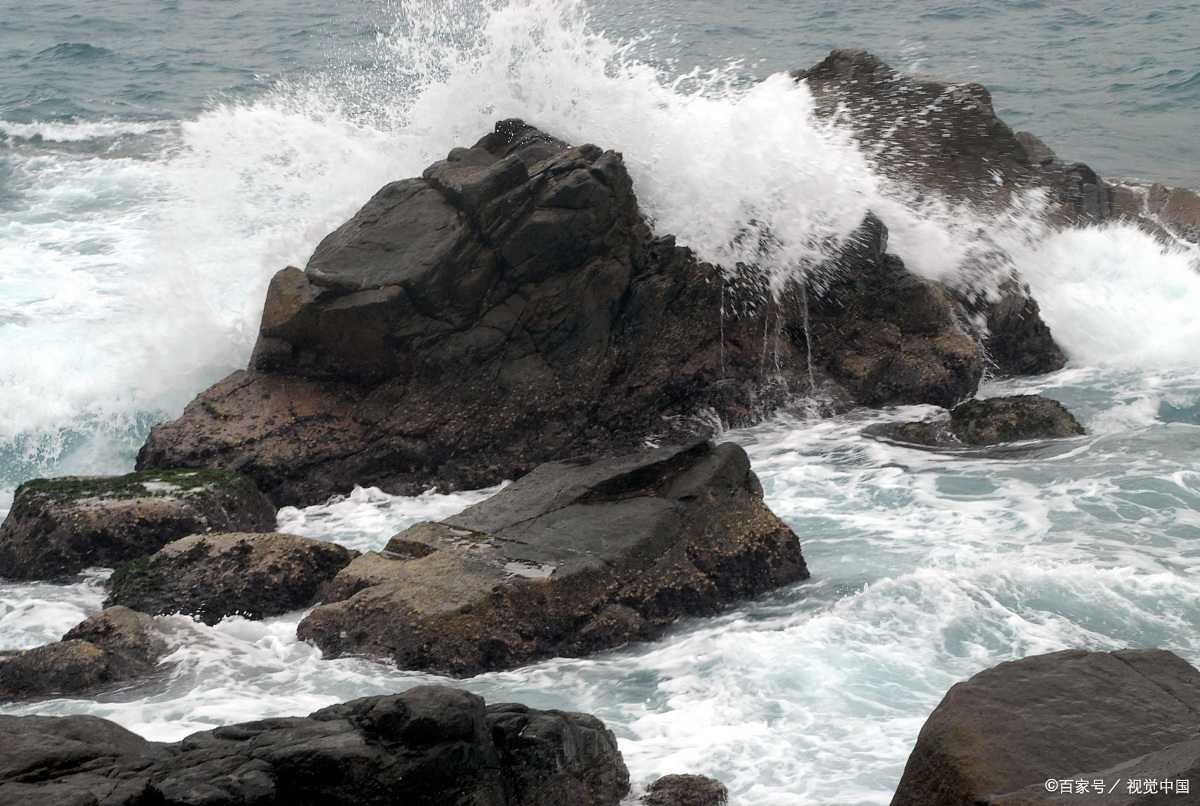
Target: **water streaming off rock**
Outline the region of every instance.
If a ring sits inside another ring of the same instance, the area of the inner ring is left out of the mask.
[[[1040,392],[1065,402],[1089,432],[1059,451],[930,453],[870,438],[867,425],[917,418],[924,409],[855,413],[820,421],[785,415],[727,436],[746,446],[773,509],[799,533],[814,579],[710,619],[681,623],[662,641],[581,660],[556,660],[463,682],[489,699],[595,712],[618,733],[636,783],[673,771],[704,772],[728,782],[738,804],[887,803],[921,722],[951,683],[1000,661],[1065,647],[1163,646],[1199,662],[1200,414],[1200,279],[1195,248],[1165,246],[1129,224],[1053,231],[1039,222],[1036,198],[998,218],[914,198],[882,176],[842,131],[811,118],[812,98],[778,71],[816,63],[830,46],[869,46],[897,66],[983,81],[1009,123],[1035,131],[1067,159],[1085,159],[1103,175],[1200,185],[1200,158],[1190,140],[1197,44],[1157,13],[1006,3],[951,9],[897,1],[865,13],[837,3],[761,4],[736,13],[720,4],[656,4],[653,14],[627,3],[235,3],[213,11],[164,1],[145,19],[130,19],[122,4],[91,4],[92,20],[0,2],[0,57],[9,75],[0,96],[0,508],[19,482],[34,475],[126,471],[152,423],[176,415],[200,389],[247,362],[268,277],[285,264],[303,265],[318,241],[389,180],[414,175],[454,146],[472,143],[501,117],[523,117],[561,138],[622,150],[653,226],[719,263],[746,259],[747,229],[771,232],[768,271],[795,272],[875,210],[891,227],[891,247],[920,275],[952,280],[985,232],[1023,274],[1071,364],[1058,374],[992,385],[986,393]],[[94,700],[57,700],[2,708],[5,713],[96,713],[157,739],[270,714],[302,714],[333,702],[432,680],[365,660],[325,661],[295,638],[297,615],[254,623],[234,618],[210,628],[177,616],[159,619],[173,646],[171,677]],[[397,498],[363,488],[327,505],[280,512],[279,528],[372,550],[413,521],[447,516],[495,491]],[[0,584],[0,649],[24,649],[58,637],[103,601],[100,570],[73,585]],[[1197,16],[1200,6],[1183,3],[1173,17]],[[1030,32],[1018,41],[992,34],[1017,28]]]

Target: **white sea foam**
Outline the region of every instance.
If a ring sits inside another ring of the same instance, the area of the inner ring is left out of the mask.
[[[809,93],[781,76],[744,88],[720,70],[668,80],[592,30],[574,3],[529,0],[494,9],[477,3],[401,4],[397,27],[379,40],[384,59],[375,69],[286,86],[255,102],[223,104],[165,133],[140,156],[21,151],[10,186],[18,202],[0,214],[0,335],[6,350],[0,381],[0,451],[14,485],[22,473],[125,469],[151,420],[172,415],[203,385],[244,364],[253,341],[266,279],[284,264],[302,265],[315,244],[386,181],[415,174],[455,145],[470,144],[502,117],[517,116],[572,142],[592,141],[624,152],[639,197],[660,232],[673,232],[710,260],[760,258],[754,230],[771,229],[774,269],[791,272],[875,209],[891,227],[893,247],[916,272],[953,282],[974,249],[1003,248],[1028,281],[1073,365],[1055,375],[989,385],[987,393],[1044,392],[1067,402],[1090,432],[1064,450],[1008,458],[972,451],[947,456],[864,437],[867,424],[928,416],[928,406],[813,421],[782,418],[729,436],[746,445],[772,507],[799,532],[814,579],[709,620],[683,622],[661,642],[457,682],[490,698],[595,712],[617,732],[637,785],[666,772],[707,772],[731,784],[735,804],[887,804],[921,722],[949,685],[990,664],[1064,647],[1165,646],[1200,661],[1196,539],[1200,537],[1200,476],[1193,466],[1200,430],[1187,419],[1200,402],[1200,375],[1193,369],[1200,299],[1192,251],[1163,247],[1129,226],[1052,231],[1037,221],[1037,198],[993,221],[929,201],[918,205],[877,175],[841,132],[811,121]],[[5,713],[96,713],[159,739],[259,716],[304,713],[333,702],[439,679],[360,659],[327,660],[294,637],[300,613],[255,624],[236,617],[211,628],[178,616],[158,619],[174,648],[166,678],[106,696],[3,707]],[[280,512],[278,528],[372,550],[415,520],[444,518],[494,491],[401,498],[361,488],[339,501]],[[0,586],[2,647],[22,648],[53,639],[100,605],[104,595],[94,582],[78,586]],[[63,142],[152,133],[114,129],[12,129],[9,137]]]
[[[17,583],[0,580],[0,650],[23,650],[58,640],[70,629],[89,616],[100,610],[106,594],[103,584],[109,574],[108,570],[97,569],[84,574],[82,580],[70,584],[45,582]]]
[[[458,513],[467,507],[484,500],[502,489],[508,482],[482,490],[439,495],[434,488],[414,497],[389,495],[376,488],[355,487],[348,496],[336,496],[325,504],[302,508],[282,507],[277,514],[277,529],[282,532],[333,541],[359,551],[381,550],[392,536],[419,521],[436,521]]]
[[[5,136],[32,139],[61,143],[76,143],[94,140],[162,133],[170,130],[174,124],[169,122],[164,123],[154,122],[141,123],[116,120],[83,121],[79,122],[39,121],[24,123],[0,120],[0,137]]]
[[[379,41],[380,62],[371,68],[344,67],[305,83],[286,84],[252,103],[228,102],[181,124],[4,124],[9,135],[73,141],[112,135],[162,133],[135,156],[12,150],[14,204],[0,216],[0,261],[5,267],[0,330],[7,362],[0,378],[0,448],[10,477],[0,481],[0,505],[22,476],[126,467],[150,422],[176,415],[192,394],[245,362],[253,343],[266,280],[286,263],[302,265],[317,242],[389,180],[416,174],[455,145],[470,144],[502,117],[521,117],[571,142],[593,141],[623,152],[645,210],[657,227],[716,262],[759,261],[774,279],[799,271],[874,209],[889,223],[892,246],[917,273],[952,281],[980,250],[997,247],[1007,250],[1037,290],[1047,317],[1075,362],[1120,361],[1166,365],[1186,360],[1197,329],[1197,283],[1186,253],[1165,251],[1128,226],[1050,234],[1036,226],[1036,199],[994,220],[928,198],[919,204],[877,174],[843,131],[812,119],[809,91],[781,74],[749,87],[736,81],[736,66],[672,78],[635,59],[631,48],[591,30],[582,6],[572,0],[518,0],[500,5],[464,1],[399,3],[397,25]]]

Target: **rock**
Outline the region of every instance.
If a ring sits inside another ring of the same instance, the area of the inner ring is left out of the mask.
[[[1065,165],[1050,148],[1029,132],[1016,133],[995,114],[989,91],[981,84],[900,73],[864,50],[835,50],[817,66],[792,73],[796,80],[805,82],[816,101],[816,114],[844,121],[881,170],[901,181],[934,191],[954,201],[965,201],[985,209],[1004,206],[1018,190],[1044,188],[1057,199],[1065,215],[1103,220],[1114,215],[1112,188],[1084,164]]]
[[[663,448],[614,459],[569,461],[544,465],[493,497],[439,523],[420,523],[393,538],[382,553],[370,552],[351,563],[334,581],[326,601],[299,625],[298,636],[314,641],[330,656],[361,654],[394,659],[400,667],[464,675],[509,668],[551,656],[576,656],[655,636],[681,615],[710,615],[728,604],[809,576],[796,537],[762,502],[762,492],[742,448],[701,442],[685,448]]]
[[[973,394],[982,371],[984,353],[979,344],[956,323],[966,318],[964,310],[947,289],[909,273],[898,258],[886,253],[887,229],[877,217],[869,216],[842,260],[830,264],[822,273],[827,283],[819,295],[808,294],[796,304],[807,309],[807,316],[792,316],[793,321],[807,321],[807,328],[791,332],[797,340],[811,339],[813,359],[858,403],[876,407],[915,399],[948,407]]]
[[[1014,277],[1001,284],[998,301],[981,304],[977,301],[963,300],[969,315],[982,314],[986,326],[981,337],[985,352],[985,359],[996,376],[1017,376],[1046,374],[1064,368],[1067,359],[1054,341],[1049,328],[1041,318],[1039,305],[1030,295],[1028,287],[1020,284]]]
[[[114,477],[70,477],[30,480],[17,488],[11,510],[0,528],[0,577],[15,579],[47,579],[74,574],[93,566],[114,567],[142,555],[152,553],[171,541],[187,534],[236,530],[266,530],[274,527],[275,509],[249,478],[223,470],[155,470]]]
[[[849,302],[828,303],[820,329],[806,332],[803,288],[776,299],[754,267],[714,268],[665,237],[654,238],[642,218],[621,155],[592,145],[568,146],[518,121],[504,121],[472,148],[457,148],[419,177],[389,184],[317,247],[305,271],[285,267],[271,282],[252,364],[201,393],[178,420],[155,427],[138,457],[138,467],[213,466],[245,472],[279,504],[308,503],[362,484],[397,493],[479,488],[521,476],[541,463],[584,454],[620,455],[649,441],[678,444],[712,431],[712,423],[747,424],[819,386],[835,405],[935,402],[949,405],[973,394],[983,368],[980,347],[961,324],[969,317],[947,289],[910,275],[896,258],[853,239],[834,263],[856,289]],[[867,240],[886,236],[868,226]]]
[[[994,114],[989,91],[981,84],[905,74],[892,69],[877,57],[863,50],[835,50],[817,66],[793,72],[796,81],[804,81],[814,98],[818,116],[836,116],[848,124],[866,152],[873,156],[879,168],[904,181],[934,189],[950,197],[987,205],[995,203],[1020,188],[1032,186],[1040,173],[1027,150],[1008,125]]]
[[[185,613],[211,625],[232,614],[259,619],[305,608],[321,598],[328,583],[360,553],[332,543],[285,534],[226,533],[209,535],[193,535],[170,543],[152,556],[139,558],[118,568],[109,580],[110,595],[105,605],[117,604],[153,614]]]
[[[1084,435],[1085,431],[1071,413],[1058,401],[1036,395],[1023,395],[965,401],[949,411],[946,418],[929,421],[907,423],[884,431],[885,435],[905,442],[940,447],[987,446],[1018,441],[1055,439]]]
[[[1070,792],[1061,781],[1055,781],[1055,791],[1049,791],[1043,782],[991,800],[987,806],[1050,806],[1055,803],[1064,806],[1088,806],[1095,803],[1104,806],[1153,806],[1164,803],[1195,803],[1196,795],[1191,788],[1200,777],[1200,738],[1171,744],[1159,750],[1101,771],[1072,775],[1069,779]]]
[[[91,717],[0,717],[0,802],[30,804],[103,804],[107,806],[338,806],[381,806],[398,803],[436,806],[615,806],[629,789],[628,776],[613,734],[591,715],[535,710],[517,704],[486,705],[478,696],[451,688],[424,686],[400,694],[365,698],[324,709],[304,718],[267,719],[194,734],[175,744],[150,743],[104,720]]]
[[[151,616],[116,605],[88,618],[66,634],[61,641],[24,651],[0,653],[0,700],[21,700],[63,695],[91,694],[117,683],[143,678],[155,672],[160,658],[167,652],[167,644],[155,630]]]
[[[1149,213],[1177,236],[1195,243],[1200,243],[1200,195],[1186,188],[1169,189],[1160,184],[1155,184],[1149,189],[1146,202]]]
[[[705,776],[690,774],[670,774],[662,777],[650,784],[641,801],[649,806],[724,806],[728,801],[728,791],[724,784]]]
[[[1019,804],[1044,802],[1028,798],[1048,780],[1106,778],[1110,785],[1136,770],[1172,772],[1181,777],[1196,766],[1196,736],[1200,731],[1200,673],[1174,654],[1163,650],[1124,650],[1108,653],[1068,650],[1001,664],[953,686],[923,726],[891,806],[973,806],[977,804]],[[1102,803],[1154,803],[1159,800],[1096,800]],[[1076,803],[1069,798],[1051,802]]]

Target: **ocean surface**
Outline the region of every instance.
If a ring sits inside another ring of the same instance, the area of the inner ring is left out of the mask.
[[[1015,128],[1033,131],[1068,161],[1085,161],[1104,177],[1200,188],[1200,3],[1007,0],[835,2],[664,0],[660,2],[289,0],[0,0],[0,515],[23,479],[50,474],[127,472],[152,423],[175,417],[199,390],[247,362],[268,277],[286,264],[304,265],[315,244],[387,181],[414,175],[456,145],[470,145],[502,117],[521,117],[564,139],[622,150],[652,224],[716,262],[736,259],[733,234],[752,217],[779,232],[782,264],[801,262],[814,236],[844,236],[872,208],[892,229],[892,247],[916,273],[953,282],[980,241],[1007,252],[1030,285],[1070,363],[1052,376],[990,383],[981,394],[1041,393],[1063,401],[1087,428],[1088,436],[1018,452],[930,453],[870,438],[870,425],[929,414],[923,406],[810,420],[802,409],[724,436],[746,446],[772,508],[799,533],[813,579],[708,619],[683,621],[662,640],[583,659],[557,660],[461,683],[491,699],[594,712],[616,732],[637,787],[667,772],[702,772],[727,782],[736,805],[887,804],[922,722],[951,684],[1000,661],[1065,648],[1165,647],[1200,665],[1200,249],[1160,243],[1124,224],[1056,231],[1040,222],[1036,200],[1000,218],[908,200],[839,131],[812,121],[810,96],[779,73],[816,64],[833,47],[867,47],[897,68],[978,81],[990,87],[998,113]],[[330,703],[436,680],[361,659],[326,660],[295,638],[296,614],[256,623],[234,618],[210,628],[179,616],[159,618],[177,665],[168,679],[95,698],[2,707],[2,713],[97,713],[157,740],[266,715],[303,714]],[[399,497],[359,488],[343,498],[280,512],[279,528],[370,550],[413,521],[448,515],[493,491]],[[102,604],[104,568],[69,584],[0,584],[0,648],[28,648],[55,639]]]

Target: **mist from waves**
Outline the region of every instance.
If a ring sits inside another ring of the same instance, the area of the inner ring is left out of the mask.
[[[892,249],[922,275],[954,283],[978,255],[1001,249],[1029,283],[1071,364],[1060,373],[988,386],[984,394],[1042,392],[1063,401],[1081,418],[1090,436],[1018,453],[933,453],[870,438],[866,426],[931,414],[916,406],[812,421],[784,413],[759,426],[724,435],[746,446],[772,508],[799,533],[814,578],[706,620],[684,620],[659,642],[455,682],[489,698],[596,713],[615,731],[638,786],[666,772],[704,772],[730,784],[736,804],[885,804],[921,724],[949,685],[997,662],[1067,647],[1163,646],[1199,662],[1200,475],[1191,460],[1200,444],[1200,289],[1195,248],[1161,243],[1125,224],[1056,231],[1043,225],[1036,194],[995,218],[912,195],[879,175],[843,132],[812,119],[809,93],[781,75],[747,86],[735,66],[671,77],[641,58],[646,42],[616,42],[594,31],[579,4],[540,0],[493,7],[469,3],[403,3],[376,43],[375,62],[281,83],[251,100],[221,102],[192,119],[160,122],[3,123],[9,170],[0,207],[0,339],[5,351],[0,396],[0,509],[19,480],[35,475],[126,470],[151,423],[176,415],[197,390],[244,364],[253,345],[266,281],[283,264],[303,265],[316,244],[387,181],[416,174],[452,147],[472,143],[502,117],[521,117],[564,139],[621,150],[653,226],[720,263],[764,256],[777,282],[816,262],[872,209],[890,225]],[[163,741],[219,724],[308,711],[342,700],[441,680],[361,659],[326,660],[294,636],[301,613],[257,623],[234,617],[210,628],[178,615],[156,619],[173,647],[166,676],[91,700],[64,699],[0,708],[3,713],[94,713]],[[494,491],[399,498],[363,488],[320,506],[280,511],[279,528],[370,550],[416,520],[447,516]],[[103,603],[103,569],[71,585],[0,583],[0,649],[24,649],[56,638]]]
[[[388,180],[415,175],[456,145],[470,144],[504,117],[521,117],[570,142],[596,142],[623,152],[644,210],[658,232],[673,234],[708,260],[725,265],[754,260],[778,286],[824,257],[873,209],[891,227],[891,248],[918,274],[954,283],[982,255],[1003,248],[1042,294],[1078,281],[1092,268],[1068,240],[1102,237],[1093,232],[1063,235],[1046,230],[1039,216],[1043,200],[1030,194],[1003,216],[987,218],[930,197],[916,203],[910,191],[881,177],[844,131],[813,119],[810,93],[781,73],[747,85],[738,64],[673,76],[637,54],[654,51],[645,40],[613,41],[594,30],[584,6],[573,0],[516,0],[507,4],[414,0],[395,4],[395,23],[377,36],[371,62],[345,63],[317,75],[284,80],[248,101],[227,100],[187,121],[3,122],[8,176],[0,211],[0,260],[7,268],[0,294],[0,338],[7,360],[0,387],[0,507],[7,506],[14,485],[32,476],[126,470],[152,423],[174,417],[200,389],[245,364],[252,348],[267,279],[284,264],[303,265],[314,246]],[[1195,253],[1152,246],[1134,229],[1115,227],[1104,235],[1117,249],[1135,253],[1147,277],[1195,261]],[[1086,346],[1080,353],[1067,341],[1072,358],[1093,359]],[[1156,305],[1155,290],[1147,287],[1146,305]]]

